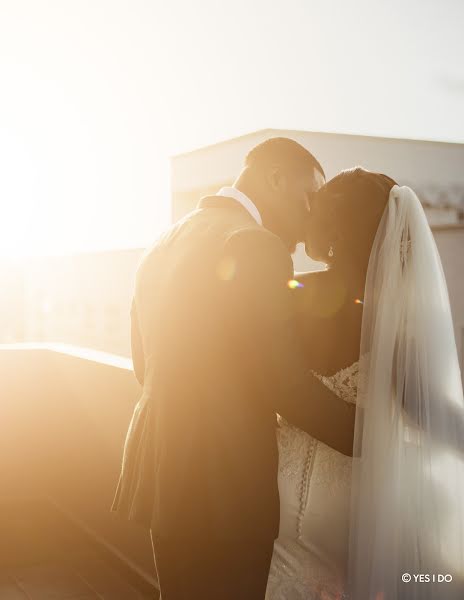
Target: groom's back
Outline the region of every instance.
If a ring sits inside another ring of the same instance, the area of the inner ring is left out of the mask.
[[[159,532],[180,528],[210,528],[226,537],[261,536],[276,536],[278,527],[277,466],[277,450],[275,436],[275,415],[260,393],[249,367],[250,340],[254,339],[253,324],[247,320],[246,313],[236,311],[232,290],[235,264],[223,251],[229,239],[238,232],[260,233],[265,230],[235,201],[224,198],[213,198],[164,233],[144,255],[137,269],[135,299],[145,361],[144,390],[152,410],[153,437],[157,478],[152,528]],[[260,491],[266,495],[266,507],[256,508]],[[194,505],[197,519],[181,519],[185,511],[190,515]],[[256,338],[255,351],[262,351]],[[251,521],[243,515],[249,510]]]
[[[146,353],[150,356],[156,355],[163,363],[176,359],[171,364],[179,373],[181,357],[188,359],[188,363],[198,362],[200,353],[215,345],[226,349],[227,343],[223,335],[225,320],[234,318],[227,300],[227,284],[233,276],[234,267],[223,254],[223,248],[229,238],[236,232],[245,229],[255,230],[263,229],[240,210],[226,206],[197,209],[170,227],[144,254],[137,270],[135,296],[143,345]],[[183,368],[188,368],[188,364],[182,363]],[[169,353],[175,350],[175,357]]]

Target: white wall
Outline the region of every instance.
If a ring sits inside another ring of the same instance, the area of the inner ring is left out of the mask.
[[[171,161],[171,183],[174,196],[178,192],[207,187],[226,180],[233,180],[240,170],[245,155],[256,144],[270,137],[283,136],[294,139],[311,151],[321,163],[328,179],[343,169],[360,165],[370,170],[382,172],[392,177],[401,184],[413,185],[420,191],[425,189],[438,191],[443,188],[464,187],[464,144],[393,139],[350,135],[269,129],[254,133],[173,157]]]

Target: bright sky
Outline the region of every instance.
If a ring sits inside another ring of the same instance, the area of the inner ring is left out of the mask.
[[[458,141],[464,142],[464,35],[464,2],[457,0],[173,0],[0,0],[0,255],[57,254],[85,250],[145,246],[169,219],[169,155],[262,128],[285,128]]]

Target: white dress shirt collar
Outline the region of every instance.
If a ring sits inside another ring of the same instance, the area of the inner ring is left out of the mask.
[[[257,208],[247,195],[242,192],[236,188],[232,187],[222,187],[216,195],[232,198],[241,204],[252,216],[258,224],[262,225],[262,219],[260,214]]]

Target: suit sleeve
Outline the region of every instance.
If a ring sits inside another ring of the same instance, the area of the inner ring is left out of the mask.
[[[237,319],[249,324],[244,337],[244,349],[263,383],[261,387],[275,411],[289,421],[328,445],[347,455],[352,456],[354,430],[355,406],[339,398],[311,374],[307,366],[295,322],[294,297],[296,290],[291,290],[288,283],[293,277],[293,265],[289,253],[278,237],[264,230],[242,230],[229,237],[225,246],[225,253],[234,265],[234,275],[229,284]]]
[[[145,369],[143,348],[137,314],[135,299],[133,297],[130,311],[131,327],[131,350],[134,373],[141,386],[144,382],[144,373]]]

